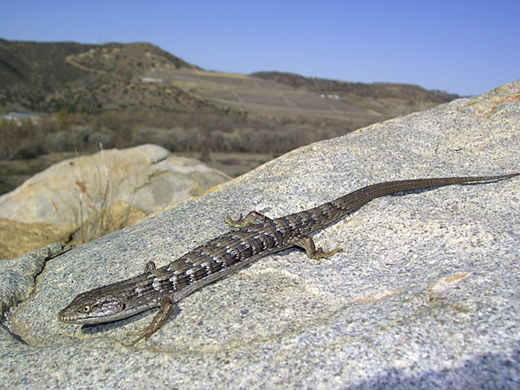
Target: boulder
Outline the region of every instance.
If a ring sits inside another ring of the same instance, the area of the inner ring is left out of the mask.
[[[155,145],[145,145],[123,150],[109,150],[60,162],[29,179],[13,191],[0,197],[0,225],[9,226],[9,229],[0,229],[0,258],[12,258],[56,241],[65,241],[74,244],[80,244],[139,222],[149,214],[202,193],[230,178],[226,174],[209,167],[197,160],[173,155],[163,148]]]
[[[0,217],[26,223],[43,222],[61,225],[72,224],[77,227],[81,222],[113,202],[122,201],[140,209],[147,214],[153,213],[169,205],[183,201],[191,197],[200,195],[210,188],[228,180],[228,176],[209,167],[197,160],[173,155],[161,147],[149,144],[122,150],[113,149],[62,161],[35,175],[14,190],[0,197]]]
[[[69,241],[72,232],[69,226],[57,225],[43,222],[27,223],[0,218],[0,259],[10,259],[21,256],[22,254],[47,245],[54,242],[63,241]]]
[[[150,323],[153,313],[146,313],[113,323],[85,326],[60,323],[56,316],[78,293],[140,274],[149,260],[161,267],[201,243],[230,230],[222,222],[226,215],[236,216],[254,209],[273,218],[306,209],[370,184],[391,180],[433,177],[504,174],[519,171],[520,131],[520,80],[476,97],[460,99],[434,109],[373,125],[345,136],[299,148],[190,202],[181,203],[136,225],[100,238],[49,260],[60,247],[35,252],[0,265],[0,282],[4,311],[10,308],[4,327],[0,327],[0,382],[7,387],[204,388],[301,388],[354,389],[385,388],[517,388],[520,381],[520,300],[519,296],[520,272],[520,178],[484,184],[459,185],[378,198],[348,217],[312,235],[317,243],[326,249],[340,247],[345,250],[328,259],[309,260],[301,250],[288,250],[259,259],[254,264],[185,298],[162,328],[148,340],[132,346],[127,333]]]

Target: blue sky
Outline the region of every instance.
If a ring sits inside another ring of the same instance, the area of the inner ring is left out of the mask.
[[[357,1],[279,0],[250,0],[120,1],[0,0],[0,38],[13,40],[48,41],[74,41],[83,43],[130,42],[150,42],[175,55],[204,69],[238,73],[276,70],[309,76],[357,82],[392,82],[414,84],[430,89],[438,89],[462,95],[479,94],[520,78],[520,0],[361,0]]]

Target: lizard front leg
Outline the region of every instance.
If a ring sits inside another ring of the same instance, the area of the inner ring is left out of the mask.
[[[132,342],[131,345],[135,344],[139,341],[143,339],[147,340],[150,336],[154,333],[166,322],[172,311],[174,307],[174,305],[170,297],[166,297],[161,299],[161,305],[159,310],[156,314],[152,321],[145,327],[134,332],[127,333],[127,336],[140,336]]]
[[[241,213],[237,220],[233,220],[228,214],[224,221],[231,227],[239,228],[243,228],[247,227],[251,225],[262,224],[268,222],[272,222],[272,220],[268,217],[255,211],[252,211],[247,214],[245,218],[243,218]]]

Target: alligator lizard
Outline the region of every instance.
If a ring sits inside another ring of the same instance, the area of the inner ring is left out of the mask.
[[[233,221],[228,215],[224,222],[237,229],[219,236],[183,255],[169,264],[159,268],[151,261],[147,263],[143,273],[135,277],[91,290],[80,294],[65,308],[57,316],[62,322],[76,324],[96,324],[119,320],[156,307],[160,308],[149,325],[127,336],[137,336],[133,344],[142,339],[147,339],[163,325],[173,310],[175,303],[204,286],[228,275],[263,256],[295,246],[304,249],[308,257],[314,259],[327,258],[343,250],[339,248],[328,251],[316,246],[309,234],[356,210],[373,199],[390,194],[411,190],[474,182],[494,181],[519,176],[520,172],[497,176],[463,177],[420,179],[385,182],[372,185],[359,189],[335,200],[304,211],[273,219],[254,211]]]

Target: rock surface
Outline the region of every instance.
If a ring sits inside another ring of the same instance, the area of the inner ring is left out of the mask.
[[[12,259],[37,248],[40,248],[54,242],[63,241],[68,241],[72,231],[71,227],[66,226],[40,222],[41,223],[26,223],[0,218],[0,259]]]
[[[77,293],[139,274],[150,259],[161,266],[199,244],[228,230],[221,220],[253,209],[274,217],[309,208],[369,184],[396,179],[508,173],[520,170],[520,80],[477,97],[458,100],[435,109],[374,125],[348,135],[295,150],[192,201],[185,202],[131,227],[104,237],[45,262],[30,296],[8,313],[6,328],[0,328],[0,384],[25,388],[57,387],[66,388],[286,388],[360,389],[377,388],[517,388],[520,381],[520,182],[518,178],[487,184],[455,186],[380,198],[313,236],[324,248],[343,247],[345,251],[325,260],[311,261],[300,250],[289,250],[263,258],[247,268],[184,299],[167,323],[147,341],[130,347],[126,333],[150,323],[150,312],[115,323],[84,327],[60,323],[55,316]],[[14,289],[18,279],[0,283]],[[30,260],[22,256],[17,269]]]
[[[96,208],[96,203],[111,203],[117,201],[123,201],[142,210],[147,214],[158,211],[169,205],[200,195],[208,189],[230,179],[227,175],[212,169],[197,160],[173,155],[160,146],[148,144],[122,150],[114,149],[63,161],[30,178],[22,185],[13,191],[0,197],[0,217],[6,218],[26,223],[43,222],[58,224],[68,224],[77,222],[79,210],[88,214],[90,209]]]
[[[0,197],[0,225],[12,222],[13,230],[0,229],[0,258],[10,258],[55,241],[61,241],[79,229],[78,237],[85,237],[84,243],[91,234],[98,238],[101,234],[92,234],[92,222],[102,216],[104,225],[101,230],[105,232],[115,231],[143,219],[147,215],[179,202],[201,194],[210,188],[230,179],[227,175],[208,167],[198,160],[172,155],[164,148],[154,145],[143,145],[134,148],[102,151],[95,154],[62,161],[29,179],[13,191]]]

